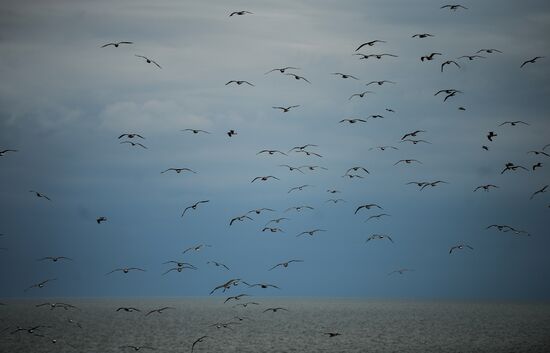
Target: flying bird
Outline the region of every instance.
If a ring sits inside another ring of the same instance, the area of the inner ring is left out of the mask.
[[[415,145],[419,143],[422,143],[431,144],[431,142],[421,139],[417,140],[413,139],[405,139],[399,142],[410,142]]]
[[[281,73],[285,73],[286,70],[299,70],[299,68],[293,67],[285,67],[281,68],[276,68],[269,71],[264,74],[268,74],[275,71],[279,71]]]
[[[486,52],[484,53],[492,54],[494,52],[498,53],[502,53],[503,52],[497,49],[481,49],[477,51],[477,53],[481,53]]]
[[[0,157],[3,157],[6,153],[11,152],[18,152],[18,150],[8,149],[4,149],[6,150],[1,150],[0,153]]]
[[[358,51],[365,46],[373,46],[377,43],[386,43],[386,41],[380,40],[375,40],[371,41],[363,43],[357,47],[358,48],[354,50],[357,51]]]
[[[446,65],[455,64],[459,69],[460,67],[460,66],[456,61],[452,60],[448,60],[444,62],[441,65],[441,71],[442,73],[444,68]]]
[[[194,134],[203,133],[210,134],[210,132],[204,130],[198,129],[194,129],[186,128],[188,129],[179,130],[181,131],[185,131],[183,132],[187,131],[192,132]]]
[[[129,348],[134,350],[135,351],[139,351],[143,349],[155,350],[156,349],[150,346],[142,346],[126,345],[122,345],[124,346],[119,346],[120,349]]]
[[[138,146],[143,148],[146,149],[148,148],[146,146],[142,144],[137,142],[127,141],[122,141],[124,142],[120,142],[120,144],[129,144],[133,147],[134,147]]]
[[[252,218],[246,215],[240,215],[242,216],[238,216],[231,219],[229,224],[230,226],[236,221],[241,221],[241,222],[245,220],[246,219],[253,220]]]
[[[326,230],[322,229],[313,229],[315,230],[305,231],[304,231],[295,236],[297,237],[301,237],[299,236],[306,234],[312,236],[317,232],[326,232]]]
[[[537,167],[538,168],[542,167],[542,164],[543,163],[539,162],[537,163],[532,166],[532,170],[535,171]]]
[[[208,261],[207,264],[213,264],[217,267],[222,267],[226,269],[226,270],[230,270],[229,267],[222,263],[214,261]]]
[[[387,239],[391,241],[393,244],[393,242],[392,238],[388,235],[382,234],[373,234],[367,238],[365,242],[368,242],[372,240],[378,240]]]
[[[140,312],[142,311],[138,309],[133,307],[120,307],[116,309],[116,312],[123,311],[128,312],[132,312],[137,311],[135,312]]]
[[[466,58],[471,61],[477,58],[480,58],[485,59],[486,57],[479,55],[464,55],[459,57],[456,59]]]
[[[288,218],[282,217],[281,218],[273,219],[267,222],[265,226],[269,225],[271,223],[275,223],[277,224],[284,220],[289,220]]]
[[[198,343],[202,343],[204,339],[209,338],[211,337],[204,335],[206,336],[202,336],[194,341],[192,345],[192,349],[191,352],[193,353],[194,349],[194,348]]]
[[[347,122],[351,124],[356,124],[354,123],[361,122],[366,123],[366,120],[361,119],[357,118],[347,118],[339,121],[339,123]]]
[[[289,168],[289,171],[293,171],[296,170],[302,173],[302,174],[306,174],[300,169],[302,167],[294,167],[287,165],[280,165],[278,166],[285,167]]]
[[[269,208],[259,208],[257,209],[251,210],[247,212],[247,214],[252,213],[259,214],[264,211],[276,212],[274,211],[276,210]]]
[[[487,192],[488,192],[491,187],[495,188],[499,188],[498,186],[491,184],[485,184],[487,185],[482,185],[475,188],[474,191],[475,193],[478,189],[482,189]]]
[[[436,52],[432,52],[431,54],[423,56],[422,55],[420,59],[423,63],[424,60],[430,61],[433,60],[435,55],[443,55],[440,53]]]
[[[315,208],[305,205],[307,206],[296,206],[288,208],[283,212],[286,212],[292,210],[297,210],[295,211],[299,212],[303,209],[309,209],[313,210]]]
[[[73,261],[73,259],[63,256],[51,257],[53,256],[48,256],[39,259],[36,261],[40,261],[49,260],[53,262],[57,262],[60,260],[64,260]]]
[[[36,191],[32,190],[31,190],[28,192],[34,193],[37,197],[47,199],[45,200],[51,201],[51,199],[47,196],[46,195]]]
[[[403,268],[404,269],[395,270],[387,274],[390,275],[391,275],[395,273],[398,273],[402,275],[403,274],[406,272],[414,271],[413,269],[409,269]]]
[[[287,268],[290,263],[297,262],[303,262],[303,260],[291,260],[277,264],[269,269],[268,271],[270,271],[280,266]]]
[[[229,17],[231,17],[235,15],[241,16],[247,14],[252,14],[254,13],[244,10],[240,10],[242,11],[235,11],[230,13]]]
[[[182,254],[185,254],[186,252],[193,251],[199,251],[204,247],[211,247],[211,245],[204,244],[201,244],[191,247],[188,248],[183,251]]]
[[[323,334],[328,336],[330,338],[335,337],[341,335],[341,333],[335,332],[323,332]]]
[[[308,151],[301,149],[303,150],[296,150],[297,153],[305,153],[307,157],[312,155],[317,157],[321,157],[323,156],[319,154],[314,152]]]
[[[367,210],[371,210],[370,209],[375,207],[379,209],[383,209],[383,208],[376,204],[365,204],[357,207],[354,214],[357,214],[358,211],[364,208]]]
[[[156,65],[160,70],[161,68],[161,66],[155,61],[147,57],[141,55],[137,55],[137,54],[134,56],[139,57],[145,59],[147,63],[152,63]]]
[[[146,271],[140,268],[135,267],[132,267],[128,268],[118,268],[111,271],[105,274],[106,275],[108,275],[112,273],[117,272],[119,271],[124,273],[125,274],[129,273],[131,271],[137,271],[146,272]]]
[[[371,219],[379,219],[384,216],[391,216],[391,215],[384,213],[381,214],[373,215],[369,217],[368,218],[365,222],[369,221]]]
[[[73,309],[77,309],[77,307],[69,304],[63,303],[44,303],[40,304],[34,306],[36,307],[41,307],[46,306],[50,307],[50,310],[52,310],[56,308],[62,308],[65,310]]]
[[[240,295],[232,296],[231,296],[225,299],[224,303],[225,303],[231,300],[240,300],[242,297],[247,296],[251,296],[247,294],[238,294]]]
[[[141,135],[136,133],[123,133],[117,138],[120,139],[124,137],[128,137],[126,138],[132,139],[136,137],[138,137],[142,139],[146,139]]]
[[[181,216],[182,217],[183,217],[187,210],[192,209],[192,210],[196,210],[198,205],[203,203],[207,203],[211,200],[201,200],[203,201],[199,201],[192,205],[185,208]]]
[[[113,42],[107,43],[101,46],[101,48],[106,48],[104,47],[112,46],[116,48],[117,48],[122,44],[133,44],[133,42],[129,41],[121,41],[117,42]]]
[[[101,216],[96,219],[97,224],[101,224],[102,222],[106,222],[107,220],[108,219],[104,216]]]
[[[23,291],[26,292],[31,289],[34,288],[42,288],[44,287],[46,283],[57,280],[57,278],[52,278],[54,279],[47,279],[43,281],[32,285],[28,287]]]
[[[297,186],[299,187],[294,187],[288,190],[290,191],[286,192],[289,193],[296,190],[302,191],[304,187],[309,187],[312,185],[304,184],[306,185]]]
[[[448,184],[448,183],[444,181],[438,180],[439,181],[429,182],[425,182],[420,188],[420,190],[422,190],[428,186],[434,187],[438,185],[439,183],[443,183]]]
[[[471,245],[464,244],[461,244],[453,246],[450,249],[449,254],[453,254],[451,253],[455,250],[462,250],[466,248],[473,250],[473,247],[469,246]]]
[[[272,308],[268,308],[263,311],[263,313],[270,311],[274,312],[274,313],[280,310],[285,311],[289,311],[288,309],[281,307],[276,307]]]
[[[301,106],[299,105],[295,105],[286,107],[275,106],[271,108],[276,109],[282,110],[282,112],[287,113],[285,112],[289,112],[290,109],[295,108]]]
[[[454,5],[446,5],[439,7],[442,9],[449,8],[449,10],[455,11],[460,8],[464,9],[468,9],[465,6],[458,4]]]
[[[297,80],[302,80],[306,81],[306,82],[311,84],[311,82],[304,77],[291,73],[285,73],[285,75],[288,75],[293,77]]]
[[[231,136],[238,134],[235,132],[236,131],[232,129],[228,131],[227,134],[229,137],[233,137]]]
[[[378,81],[372,81],[364,85],[367,86],[368,86],[372,84],[378,84],[376,85],[380,86],[386,83],[396,84],[397,83],[392,81],[386,80],[382,80]]]
[[[269,288],[270,287],[278,289],[280,289],[278,286],[270,284],[264,283],[260,283],[250,284],[244,281],[242,282],[250,288],[253,287],[259,287],[263,289]]]
[[[521,65],[520,68],[523,68],[526,64],[530,63],[534,63],[533,64],[539,59],[544,58],[544,56],[537,56],[532,59],[524,61]]]
[[[254,178],[251,182],[252,183],[257,180],[264,181],[266,181],[271,178],[273,179],[280,180],[280,179],[274,176],[269,175],[267,176],[259,176]]]
[[[382,151],[385,151],[387,149],[391,149],[389,148],[396,150],[398,150],[398,148],[394,146],[375,146],[377,147],[373,147],[369,148],[369,150],[378,149]]]
[[[352,75],[348,74],[341,73],[337,72],[338,73],[330,73],[333,75],[338,75],[343,79],[351,78],[356,80],[360,80],[358,78]]]
[[[532,153],[536,155],[543,155],[547,157],[550,157],[550,155],[543,151],[539,151],[531,150],[533,151],[528,151],[527,154]]]
[[[403,140],[410,136],[411,137],[416,137],[418,133],[422,133],[427,131],[424,130],[415,130],[415,131],[407,133],[400,139]]]
[[[349,100],[353,99],[352,98],[357,96],[358,97],[362,98],[366,95],[364,94],[371,93],[375,93],[371,91],[364,91],[364,92],[352,94],[348,99]]]
[[[430,37],[434,37],[434,35],[427,33],[423,33],[419,34],[415,34],[411,37],[414,38],[421,38],[419,39]]]
[[[509,170],[514,171],[516,171],[518,168],[521,169],[528,171],[525,167],[518,165],[514,165],[514,163],[509,162],[505,164],[505,168],[501,171],[501,174]]]
[[[383,59],[381,58],[385,56],[394,57],[399,57],[396,55],[387,53],[384,53],[380,54],[354,54],[352,55],[362,56],[359,58],[360,60],[367,59],[373,57],[377,59]]]
[[[343,199],[329,199],[324,202],[333,202],[335,204],[339,202],[347,202]]]
[[[394,164],[394,166],[402,162],[406,163],[407,164],[411,164],[412,162],[416,162],[421,164],[423,163],[418,160],[414,159],[404,159],[400,160]]]
[[[272,233],[280,232],[284,233],[284,231],[280,228],[274,227],[276,228],[268,227],[264,227],[262,230],[262,232],[268,231]]]
[[[305,144],[307,145],[300,146],[296,146],[292,148],[289,152],[296,151],[302,151],[309,147],[318,147],[318,145],[312,144]]]
[[[287,156],[287,154],[278,150],[265,150],[265,149],[258,152],[257,155],[260,154],[266,153],[270,155],[274,155],[276,153],[281,154]]]
[[[546,185],[540,189],[532,194],[530,198],[530,200],[534,198],[537,194],[545,193],[547,191],[548,185]]]
[[[501,126],[509,124],[511,126],[516,126],[518,124],[531,125],[523,121],[517,120],[519,121],[507,121],[500,124],[499,126]]]
[[[226,282],[214,288],[210,293],[210,295],[212,294],[219,289],[222,289],[222,292],[224,292],[229,289],[233,286],[237,286],[241,280],[242,279],[231,279]]]
[[[172,268],[169,269],[163,273],[161,274],[164,275],[165,275],[173,271],[177,271],[178,273],[182,273],[184,269],[191,269],[195,270],[197,269],[196,267],[191,265],[192,266],[182,265],[184,266],[179,266]]]
[[[494,137],[498,136],[497,134],[492,131],[488,132],[487,136],[486,136],[488,140],[492,142]]]
[[[179,174],[183,171],[186,171],[191,172],[196,174],[196,172],[188,168],[169,168],[160,173],[162,174],[165,173],[169,171],[174,171],[178,174]]]
[[[238,85],[247,84],[251,86],[253,86],[255,85],[249,82],[244,80],[230,80],[232,81],[228,81],[225,85],[230,85],[228,84],[234,83]]]
[[[173,307],[165,306],[167,307],[162,307],[158,309],[155,309],[151,310],[144,315],[147,316],[154,313],[162,314],[163,312],[164,311],[170,309],[176,309]]]

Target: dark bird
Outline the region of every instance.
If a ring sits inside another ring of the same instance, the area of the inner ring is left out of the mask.
[[[231,136],[238,134],[235,132],[236,131],[232,129],[228,131],[227,134],[229,137],[233,137]]]
[[[300,153],[305,153],[307,157],[312,155],[317,157],[321,157],[323,156],[319,154],[314,152],[308,151],[301,149],[303,150],[298,150],[295,152]]]
[[[281,228],[264,227],[262,230],[262,232],[268,231],[272,233],[281,232],[285,233],[284,232]]]
[[[462,107],[458,107],[458,110],[463,111],[464,111],[467,109],[465,108],[461,106]]]
[[[340,191],[338,190],[332,189],[328,189],[327,192],[332,194],[336,193],[340,193]]]
[[[488,192],[490,187],[496,188],[500,188],[498,186],[491,184],[485,184],[487,185],[482,185],[475,188],[474,191],[475,193],[478,189],[482,189],[487,192]]]
[[[446,65],[455,64],[459,69],[460,67],[460,65],[456,62],[452,60],[448,60],[444,62],[441,65],[441,71],[442,73],[445,66]]]
[[[246,215],[241,215],[243,216],[238,216],[231,219],[229,224],[230,226],[236,221],[241,221],[241,222],[245,220],[246,219],[253,220],[252,218]]]
[[[276,266],[271,267],[268,271],[270,271],[280,266],[287,268],[290,263],[297,262],[303,262],[303,260],[288,260],[290,261],[280,263],[275,265]]]
[[[176,272],[181,273],[186,269],[191,269],[195,270],[197,269],[196,267],[191,265],[192,266],[182,265],[184,266],[179,266],[172,268],[169,269],[163,273],[161,274],[164,275],[165,275],[173,271],[178,271]]]
[[[266,153],[270,155],[274,155],[276,153],[281,154],[287,156],[287,154],[278,150],[266,150],[266,149],[258,152],[257,155],[260,154]]]
[[[351,78],[356,80],[360,80],[358,78],[352,75],[348,74],[341,73],[337,72],[338,73],[330,73],[333,75],[338,75],[343,79]]]
[[[124,137],[128,137],[126,138],[132,139],[136,137],[138,137],[142,139],[145,139],[142,135],[134,133],[126,133],[122,134],[117,138],[120,139]]]
[[[460,93],[456,91],[454,92],[453,92],[449,94],[446,96],[445,97],[443,101],[445,102],[447,99],[452,97],[456,96],[457,93]]]
[[[260,208],[252,210],[251,210],[246,213],[248,214],[253,213],[257,214],[261,214],[261,212],[266,211],[275,212],[275,210],[270,208]]]
[[[231,300],[240,300],[242,297],[249,296],[248,294],[238,294],[240,295],[232,296],[231,296],[225,299],[224,303],[225,303]]]
[[[444,93],[448,95],[454,93],[461,93],[463,92],[455,89],[443,89],[445,90],[440,90],[435,93],[434,96],[436,96],[442,93]]]
[[[357,51],[358,51],[365,46],[373,46],[377,43],[386,43],[386,41],[380,40],[375,40],[371,41],[363,43],[354,50]]]
[[[404,160],[400,160],[394,164],[394,166],[402,162],[406,163],[407,164],[411,164],[412,162],[416,162],[421,164],[423,163],[415,159],[402,159]]]
[[[459,57],[456,59],[466,58],[471,61],[477,58],[480,58],[485,59],[486,57],[479,55],[464,55]]]
[[[550,155],[543,151],[539,151],[531,150],[533,151],[528,151],[527,154],[532,153],[536,155],[543,155],[547,157],[550,157]]]
[[[129,41],[120,41],[118,42],[113,42],[102,45],[101,48],[106,48],[104,47],[112,46],[116,48],[117,48],[122,44],[133,44],[133,42]]]
[[[413,139],[405,139],[399,142],[410,142],[415,145],[419,143],[422,143],[431,144],[431,142],[421,139],[417,140]]]
[[[143,349],[155,350],[155,348],[148,346],[140,346],[128,345],[124,345],[119,347],[120,349],[129,348],[134,350],[135,351],[139,351]]]
[[[269,71],[264,74],[268,74],[275,71],[279,71],[281,73],[285,73],[286,70],[299,70],[299,68],[293,67],[286,67],[282,68],[276,68]]]
[[[174,171],[178,174],[179,174],[183,171],[186,171],[191,172],[196,174],[196,172],[188,168],[169,168],[164,171],[160,173],[162,174],[165,173],[169,171]]]
[[[162,314],[163,312],[164,311],[170,309],[174,309],[176,308],[165,306],[167,307],[162,307],[158,309],[154,309],[149,311],[144,315],[147,316],[154,313]]]
[[[46,257],[44,257],[37,260],[38,261],[51,260],[53,262],[58,262],[60,260],[64,260],[73,261],[73,259],[63,256],[54,257],[50,256]]]
[[[382,234],[373,234],[367,238],[366,241],[367,242],[371,241],[372,240],[379,240],[386,239],[390,240],[393,244],[393,242],[392,238],[388,235]]]
[[[208,261],[207,264],[213,264],[217,267],[222,267],[226,269],[226,270],[230,270],[229,267],[222,263],[214,261]]]
[[[380,86],[386,83],[396,84],[397,83],[392,81],[386,80],[383,80],[379,81],[372,81],[364,85],[368,86],[372,84],[378,84],[376,85]]]
[[[487,151],[489,150],[488,146],[484,145],[483,144],[482,149],[483,149]]]
[[[530,200],[534,198],[537,194],[545,193],[547,191],[548,185],[546,185],[540,189],[532,194],[530,198]]]
[[[521,65],[520,68],[523,68],[526,64],[530,63],[534,63],[533,64],[539,59],[544,58],[543,56],[537,56],[532,59],[524,61]]]
[[[499,126],[502,126],[508,124],[511,126],[516,126],[518,124],[531,125],[525,122],[521,121],[517,120],[519,121],[507,121],[500,124]]]
[[[189,129],[184,129],[180,131],[188,131],[193,133],[194,134],[203,133],[210,134],[210,132],[204,130],[198,129],[191,129],[187,128]]]
[[[170,260],[172,261],[167,261],[162,264],[168,264],[172,263],[176,264],[177,267],[186,267],[195,269],[197,268],[193,265],[189,263],[185,262]],[[194,250],[194,248],[189,248],[192,250]]]
[[[302,173],[302,174],[306,174],[300,169],[302,167],[294,167],[287,165],[278,165],[280,166],[289,168],[289,171],[293,171],[296,170]]]
[[[492,54],[494,52],[498,53],[502,53],[502,51],[495,49],[481,49],[476,52],[479,53],[485,52],[489,54]]]
[[[440,7],[441,9],[448,8],[449,8],[449,10],[455,11],[460,8],[464,9],[468,9],[465,6],[461,5],[457,4],[459,5],[445,5]]]
[[[430,37],[434,37],[434,35],[427,33],[423,33],[419,34],[415,34],[411,37],[414,38],[416,37],[421,39],[424,38]]]
[[[206,203],[207,203],[211,200],[201,200],[203,201],[199,201],[192,205],[185,208],[181,216],[182,218],[188,209],[196,210],[196,209],[199,204]]]
[[[427,131],[424,130],[415,130],[415,131],[408,133],[407,133],[400,139],[403,140],[410,136],[411,137],[416,137],[418,133],[422,133]]]
[[[106,275],[108,275],[112,273],[117,272],[119,271],[124,273],[125,274],[129,273],[131,271],[137,271],[146,272],[146,271],[140,268],[132,267],[128,268],[118,268],[111,271],[105,274]]]
[[[335,332],[323,332],[323,334],[328,336],[330,338],[335,337],[341,335],[341,333]]]
[[[360,170],[361,170],[367,173],[368,174],[370,174],[368,170],[366,168],[359,166],[354,166],[356,167],[352,167],[347,170],[345,174],[347,174],[351,171],[355,171],[356,172]]]
[[[379,114],[374,114],[372,115],[371,115],[366,119],[370,118],[374,119],[379,118],[385,118],[385,117]]]
[[[364,179],[364,177],[358,174],[346,174],[341,177],[346,177],[350,179],[357,178]]]
[[[18,150],[8,149],[4,149],[6,150],[1,150],[0,153],[0,157],[3,157],[6,153],[11,152],[18,152]]]
[[[318,145],[312,144],[305,144],[307,145],[300,146],[296,146],[292,148],[289,152],[296,151],[302,151],[309,147],[318,147]]]
[[[228,81],[225,85],[228,85],[232,83],[236,83],[238,85],[242,85],[243,83],[247,84],[251,86],[253,86],[255,85],[247,81],[243,80],[230,80],[232,81]]]
[[[280,179],[274,176],[269,175],[267,176],[259,176],[254,178],[251,182],[252,183],[257,180],[264,181],[266,181],[271,178],[273,179],[280,180]]]
[[[120,142],[120,144],[129,144],[133,147],[134,147],[138,146],[143,148],[146,149],[148,148],[144,145],[140,143],[129,141],[122,141],[124,142]]]
[[[141,55],[136,55],[134,56],[139,57],[145,59],[147,63],[152,63],[156,65],[160,70],[161,68],[161,66],[155,61],[151,59]]]
[[[379,209],[383,209],[383,208],[376,204],[363,204],[365,205],[360,205],[360,206],[356,208],[355,213],[356,215],[358,211],[364,208],[367,210],[371,210],[370,209],[375,207]]]
[[[487,136],[486,136],[488,140],[492,142],[494,137],[498,136],[497,134],[492,131],[488,132]]]
[[[386,151],[385,150],[390,148],[396,150],[398,150],[398,148],[393,146],[375,146],[377,147],[373,147],[369,148],[369,150],[378,149],[382,151]]]
[[[229,17],[231,17],[235,15],[241,16],[247,14],[252,14],[254,13],[244,10],[240,10],[242,11],[235,11],[230,13]]]
[[[285,73],[285,75],[288,75],[293,77],[297,80],[302,80],[306,81],[306,82],[311,84],[311,82],[304,77],[296,75],[297,74],[289,73]]]
[[[381,214],[373,215],[369,217],[368,218],[365,222],[369,221],[371,219],[379,219],[384,216],[391,216],[391,215],[384,213]]]
[[[532,170],[535,171],[537,167],[538,168],[542,167],[542,164],[543,163],[539,162],[537,163],[532,166]]]
[[[35,305],[35,307],[41,307],[46,306],[50,307],[50,310],[52,310],[56,308],[62,308],[65,310],[73,309],[77,309],[78,308],[74,306],[69,304],[63,303],[43,303],[41,304]]]
[[[295,211],[299,212],[304,209],[308,209],[312,210],[315,208],[305,205],[307,206],[296,206],[288,208],[283,212],[287,212],[291,210],[297,210]]]
[[[277,224],[284,220],[289,220],[288,218],[282,217],[281,218],[273,219],[267,222],[265,226],[269,225],[271,223],[275,223]]]
[[[184,254],[187,252],[192,251],[199,251],[204,247],[211,247],[211,245],[203,244],[199,244],[199,245],[187,248],[181,253]]]
[[[421,56],[420,60],[422,61],[426,60],[429,61],[433,60],[435,55],[442,55],[441,53],[433,52],[431,54],[423,56]]]
[[[212,294],[219,289],[222,289],[222,292],[224,292],[229,289],[233,286],[237,286],[241,280],[242,279],[230,279],[230,280],[214,288],[210,293],[210,295]]]
[[[383,59],[381,58],[385,56],[394,57],[399,57],[396,55],[387,53],[384,53],[380,54],[353,54],[355,55],[362,56],[359,58],[360,60],[367,59],[373,57],[377,59]]]
[[[269,288],[270,287],[278,289],[280,289],[278,286],[270,284],[264,283],[260,283],[250,284],[244,281],[242,282],[250,288],[253,287],[259,287],[263,289]]]
[[[437,181],[431,182],[427,182],[423,184],[420,188],[420,190],[422,190],[427,187],[429,186],[434,187],[438,185],[439,183],[443,183],[448,184],[448,183],[444,181],[439,180]]]
[[[357,96],[358,97],[362,98],[366,95],[364,94],[371,93],[375,93],[371,91],[364,91],[364,92],[352,94],[348,99],[349,100],[353,99],[352,98]]]
[[[406,272],[414,271],[413,269],[409,269],[403,268],[404,269],[395,270],[387,274],[390,275],[396,273],[398,273],[402,275],[403,274]]]
[[[313,229],[315,230],[305,231],[304,231],[295,236],[297,237],[301,237],[299,236],[306,234],[312,236],[317,232],[324,232],[327,230],[321,229]]]
[[[274,312],[274,313],[280,310],[285,311],[289,311],[288,309],[281,307],[276,307],[272,308],[269,308],[264,310],[263,313],[270,311]]]
[[[521,169],[528,171],[525,167],[518,165],[514,165],[513,163],[509,162],[505,164],[505,168],[502,170],[501,174],[509,170],[514,171],[516,171],[518,168]]]
[[[464,244],[460,244],[451,247],[449,253],[450,254],[455,250],[462,250],[466,248],[473,250],[473,247],[469,246],[471,245]]]
[[[241,307],[245,308],[249,305],[260,305],[259,303],[255,302],[247,302],[243,303],[239,303],[234,305],[233,307],[243,306]]]
[[[51,201],[51,199],[47,196],[46,195],[36,191],[32,190],[31,190],[28,192],[34,193],[37,197],[47,199],[45,200]]]
[[[142,311],[138,309],[133,307],[120,307],[116,309],[116,312],[122,311],[129,312],[140,312]]]
[[[107,220],[107,218],[103,216],[101,216],[96,219],[97,224],[99,224],[103,222],[106,222]]]
[[[191,352],[195,351],[194,350],[195,345],[199,343],[202,343],[204,339],[209,338],[211,337],[208,336],[201,336],[201,337],[195,340],[192,345],[192,349]]]
[[[329,199],[325,202],[333,202],[335,204],[339,202],[347,202],[343,199]]]
[[[286,107],[275,106],[271,108],[276,109],[282,110],[282,112],[287,113],[285,112],[289,112],[290,109],[295,108],[301,106],[299,105],[295,105]]]
[[[43,281],[32,285],[28,287],[23,291],[26,292],[31,289],[34,288],[42,288],[44,287],[46,283],[57,280],[57,278],[52,278],[54,279],[47,279]]]
[[[299,187],[294,187],[288,190],[290,191],[286,192],[289,193],[296,190],[302,191],[304,187],[309,187],[312,185],[304,184],[306,185],[297,186]]]
[[[343,119],[338,122],[340,123],[347,122],[351,124],[356,124],[354,123],[361,122],[366,123],[366,120],[361,119],[357,118],[346,118],[348,119]]]
[[[396,112],[392,109],[388,108],[384,109],[389,112],[395,113]]]

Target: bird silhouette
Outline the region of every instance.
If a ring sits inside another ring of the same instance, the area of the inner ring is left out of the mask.
[[[104,47],[112,46],[116,48],[117,48],[122,44],[133,44],[133,42],[129,41],[121,41],[117,42],[113,42],[107,43],[101,46],[101,48],[106,48]]]
[[[270,268],[268,271],[270,271],[280,266],[284,268],[287,268],[290,263],[297,262],[305,262],[302,260],[290,260],[285,262],[279,263]]]
[[[230,17],[235,16],[233,15],[241,16],[247,14],[252,14],[254,13],[244,10],[240,10],[242,11],[235,11],[230,13],[229,16]]]
[[[240,86],[240,85],[245,84],[252,86],[254,86],[255,85],[247,81],[243,80],[230,80],[225,84],[226,86],[232,83],[234,83]]]
[[[276,68],[269,71],[264,74],[268,74],[272,72],[279,71],[279,72],[284,74],[286,70],[299,70],[299,68],[293,67],[285,67],[281,68]]]
[[[182,214],[181,217],[183,217],[187,210],[192,209],[192,210],[196,210],[198,206],[199,205],[201,204],[210,202],[210,200],[201,200],[192,205],[187,207],[184,209]]]
[[[386,43],[386,41],[380,40],[375,40],[371,41],[363,43],[357,47],[358,48],[354,50],[357,51],[358,51],[365,46],[369,46],[371,47],[375,45],[377,43]]]
[[[149,58],[145,56],[135,54],[137,55],[134,56],[141,58],[142,58],[148,63],[152,63],[158,67],[160,70],[161,68],[161,67],[156,61]]]
[[[523,68],[526,64],[531,63],[533,64],[536,63],[537,60],[540,59],[544,58],[544,56],[537,56],[532,59],[524,61],[521,65],[520,68]]]

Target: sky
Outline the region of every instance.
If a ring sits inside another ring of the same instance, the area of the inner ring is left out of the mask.
[[[526,153],[550,144],[550,41],[550,4],[546,1],[463,1],[466,10],[439,9],[445,2],[431,0],[407,1],[310,1],[102,1],[26,0],[0,4],[0,149],[17,149],[0,157],[0,271],[0,298],[150,296],[207,296],[213,288],[232,278],[278,285],[281,289],[233,288],[256,296],[300,296],[445,299],[550,300],[549,193],[532,194],[550,182],[550,157]],[[170,260],[191,262],[197,269],[166,273]],[[263,206],[276,211],[248,215],[254,219],[228,225],[231,219]],[[123,133],[138,133],[145,148],[120,143]],[[492,224],[504,224],[529,232],[530,236],[485,228]],[[312,84],[269,70],[287,66],[300,68],[288,71],[307,78]],[[474,54],[483,47],[502,50],[471,61],[456,58]],[[288,217],[278,225],[284,232],[261,232],[269,219]],[[431,143],[400,142],[404,133],[426,130],[416,136]],[[343,178],[348,167],[364,166],[363,178]],[[327,169],[291,171],[279,165],[317,165]],[[385,117],[354,124],[339,123],[340,119],[366,118],[377,113]],[[446,181],[421,191],[410,181]],[[305,144],[322,158],[288,151]],[[398,56],[361,60],[355,53],[372,54],[388,53]],[[462,92],[444,102],[437,90],[456,89]],[[198,173],[160,173],[171,167],[188,167]],[[529,169],[500,173],[508,161]],[[147,271],[105,274],[122,267],[139,267]],[[253,177],[274,175],[281,180],[250,183]],[[354,213],[358,205],[378,203],[384,210],[364,209]],[[67,256],[74,261],[37,261],[46,256]],[[278,149],[288,155],[257,155],[263,149]],[[354,51],[360,44],[376,39],[386,42]],[[210,200],[182,216],[182,210],[200,200]],[[268,269],[291,259],[303,260],[284,268]],[[133,41],[131,45],[100,47],[112,41]],[[500,126],[505,121],[523,120],[530,125]],[[41,288],[24,289],[43,280],[56,278]],[[296,234],[318,228],[325,230],[310,237]],[[247,80],[255,86],[225,84],[231,80]],[[422,164],[393,164],[402,159],[418,159]],[[366,241],[373,234],[391,235],[389,239]],[[210,134],[191,134],[181,129],[206,129]],[[486,192],[474,188],[491,183],[499,187]],[[451,246],[468,243],[469,248],[449,253]],[[440,52],[433,61],[420,61],[420,56]],[[143,55],[157,61],[161,69],[134,55]],[[185,249],[201,244],[212,246],[181,254]],[[271,107],[300,105],[286,113]],[[215,267],[207,261],[224,262],[231,270]],[[533,64],[519,65],[536,56],[547,56]],[[410,38],[416,33],[431,33],[434,38]],[[398,150],[370,150],[383,145],[394,145]],[[455,60],[460,66],[449,65],[440,71],[444,60]],[[396,84],[366,85],[377,80],[390,80]],[[284,211],[304,204],[314,210]],[[30,189],[46,194],[52,201],[36,197]],[[252,11],[244,16],[228,16],[232,11]],[[336,72],[353,75],[359,79],[341,79]],[[374,91],[362,98],[349,96],[367,90]],[[498,134],[492,142],[485,137],[490,130]],[[366,220],[379,213],[389,213],[388,217]],[[311,186],[289,193],[290,188],[307,184]],[[346,202],[326,202],[331,198],[342,198]],[[413,271],[389,274],[404,267]],[[543,166],[533,171],[531,167],[539,161]],[[238,133],[230,137],[225,134],[232,129]],[[108,220],[97,225],[100,215]]]

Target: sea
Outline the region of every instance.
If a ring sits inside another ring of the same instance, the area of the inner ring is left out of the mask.
[[[5,300],[0,307],[0,353],[79,352],[101,353],[120,352],[234,352],[238,353],[285,352],[389,352],[448,353],[550,352],[550,303],[534,303],[398,300],[376,300],[331,298],[243,298],[224,303],[225,297],[205,298],[85,299]],[[41,306],[35,305],[58,302],[69,304],[76,308]],[[132,307],[140,311],[116,311],[120,307]],[[161,312],[146,313],[164,307],[169,307]],[[236,305],[248,302],[259,304]],[[282,308],[274,312],[269,308]]]

